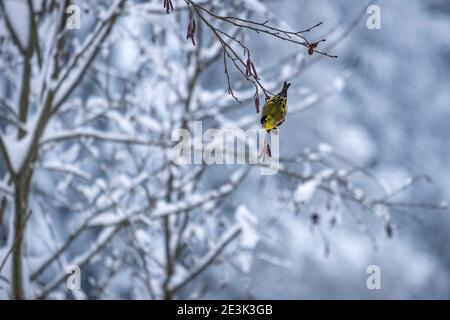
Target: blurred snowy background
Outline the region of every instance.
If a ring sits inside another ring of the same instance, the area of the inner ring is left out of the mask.
[[[28,226],[24,270],[26,296],[50,298],[139,298],[324,299],[450,299],[450,211],[408,206],[390,210],[394,237],[387,237],[383,223],[358,207],[343,205],[320,219],[337,218],[338,227],[325,226],[320,232],[312,225],[309,211],[294,212],[283,175],[262,177],[253,169],[230,196],[203,203],[200,210],[211,214],[205,217],[197,211],[192,229],[185,233],[190,248],[180,254],[180,268],[169,271],[176,276],[164,283],[163,227],[139,218],[128,230],[110,230],[124,211],[142,206],[142,199],[148,200],[150,211],[156,207],[159,214],[173,209],[170,203],[185,205],[183,198],[167,197],[164,204],[157,205],[159,192],[168,186],[167,172],[149,177],[165,160],[164,153],[157,155],[141,146],[99,146],[87,138],[79,144],[68,144],[40,153],[49,166],[34,173],[29,206],[33,212]],[[323,25],[311,33],[311,39],[340,39],[327,52],[338,55],[338,59],[304,55],[306,67],[289,62],[281,67],[281,79],[300,66],[301,73],[292,80],[288,104],[292,109],[309,99],[320,100],[301,112],[290,114],[280,129],[281,157],[294,157],[298,152],[316,148],[319,144],[331,146],[335,153],[358,166],[370,166],[370,171],[389,193],[413,176],[428,175],[433,183],[422,180],[395,199],[403,203],[439,203],[450,198],[450,149],[448,140],[450,136],[450,4],[447,0],[377,1],[381,11],[381,30],[366,28],[365,4],[348,0],[276,0],[261,1],[273,15],[292,30],[302,30],[323,20]],[[184,111],[171,113],[177,106],[177,95],[166,91],[190,80],[191,45],[185,38],[186,14],[155,15],[150,31],[142,26],[140,11],[136,10],[118,21],[110,36],[110,49],[99,51],[101,62],[88,67],[89,80],[84,80],[64,103],[61,116],[52,122],[41,141],[53,140],[74,122],[84,125],[96,117],[90,109],[106,110],[115,102],[118,112],[107,116],[116,125],[110,127],[106,119],[99,119],[95,129],[108,131],[112,140],[117,129],[140,139],[149,136],[169,140],[170,128],[183,125]],[[219,264],[207,269],[173,296],[163,292],[171,285],[183,282],[213,242],[221,242],[216,208],[231,226],[234,216],[244,230],[239,255],[230,249]],[[298,54],[299,48],[286,42],[248,32],[245,38],[257,67],[268,66],[286,56]],[[202,104],[214,107],[227,87],[220,58],[200,78],[192,113]],[[74,261],[84,261],[87,250],[118,231],[119,235],[83,266],[82,294],[70,293],[64,287],[64,267]],[[87,224],[89,228],[102,230],[99,236],[90,229],[47,266],[44,259],[52,256],[89,210],[110,201],[116,209]],[[201,188],[195,185],[185,193],[200,189],[200,195],[221,185],[238,166],[214,166],[202,175]],[[13,204],[9,201],[0,228],[0,262],[4,259],[12,242]],[[0,75],[1,97],[15,102],[13,72]],[[381,269],[381,290],[369,290],[366,285],[368,265],[378,265]],[[252,119],[258,123],[250,93],[250,100],[233,112],[229,119]],[[8,298],[11,269],[10,258],[2,271],[0,298]],[[6,195],[9,188],[6,164],[0,162],[1,189]],[[353,182],[370,195],[376,188],[360,176]],[[9,66],[18,61],[4,50],[0,59],[2,66]],[[255,0],[232,1],[264,13]],[[151,251],[148,266],[134,258],[131,247],[142,256]],[[146,191],[122,191],[142,182],[150,184]],[[142,1],[152,10],[162,10],[162,1]],[[15,133],[13,126],[3,120],[0,125],[5,135]],[[85,174],[96,177],[95,183],[72,182]],[[51,168],[69,171],[70,177],[54,175]],[[121,82],[109,92],[104,92],[109,80]],[[14,21],[24,21],[18,10],[9,12]],[[156,287],[152,295],[146,292],[146,281]],[[19,148],[9,147],[10,158],[21,152]],[[30,114],[35,116],[40,104],[33,102]],[[7,36],[6,26],[0,24],[0,35]],[[103,65],[115,67],[114,73],[101,69]],[[195,169],[190,169],[179,176],[195,175]],[[46,201],[57,192],[59,201]],[[91,29],[82,27],[80,39]],[[70,202],[78,216],[65,207]],[[147,199],[148,193],[158,195],[156,200]],[[174,1],[175,8],[185,6],[183,2]],[[126,103],[133,107],[131,111],[121,109]],[[10,5],[27,1],[5,0]],[[263,81],[271,76],[260,71]],[[31,100],[36,98],[40,89],[36,88]],[[135,175],[129,167],[141,168]],[[97,1],[104,6],[114,1]],[[98,178],[100,171],[108,178]],[[96,169],[95,161],[104,164]],[[279,218],[271,223],[272,214]],[[180,88],[180,96],[188,94]],[[81,22],[90,26],[91,20]],[[225,121],[220,126],[234,123]]]
[[[450,43],[448,33],[450,29],[450,5],[448,1],[380,1],[382,30],[370,30],[366,28],[366,16],[343,42],[331,52],[340,56],[337,61],[324,59],[293,82],[293,86],[304,86],[318,91],[325,83],[329,83],[344,69],[359,62],[343,91],[323,101],[319,106],[289,118],[281,131],[281,154],[320,142],[326,142],[343,155],[360,164],[375,161],[374,174],[391,186],[401,184],[408,176],[427,173],[433,180],[433,186],[407,192],[405,198],[436,202],[450,197],[449,145],[450,103]],[[282,261],[290,261],[289,268],[283,270],[259,260],[255,267],[250,281],[254,284],[256,296],[262,298],[342,298],[346,299],[375,298],[423,299],[432,298],[450,299],[450,219],[448,211],[406,210],[394,213],[397,229],[395,239],[388,239],[378,231],[378,250],[373,250],[369,241],[354,229],[351,219],[345,219],[344,227],[330,233],[331,251],[329,258],[324,259],[317,238],[309,232],[308,225],[298,219],[287,217],[283,223],[272,229],[271,236],[280,237],[278,246],[270,248]],[[349,21],[358,15],[361,9],[354,1],[282,1],[283,5],[274,4],[273,8],[284,8],[279,12],[293,27],[313,23],[318,19],[326,22],[324,29]],[[366,290],[366,267],[371,264],[379,265],[382,273],[382,290]],[[253,211],[264,211],[259,197],[252,206]],[[268,202],[263,208],[270,208]]]

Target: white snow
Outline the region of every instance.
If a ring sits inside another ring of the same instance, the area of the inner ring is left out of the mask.
[[[29,37],[30,25],[30,15],[26,1],[7,0],[3,0],[6,12],[12,25],[14,30],[18,37],[21,45],[24,49],[27,46]]]
[[[72,174],[76,176],[80,177],[86,180],[90,180],[91,176],[77,166],[76,165],[66,164],[56,161],[58,160],[54,160],[52,161],[47,161],[44,163],[40,165],[40,167],[45,169],[52,170],[59,172]]]
[[[312,179],[298,185],[294,193],[294,201],[300,203],[305,203],[311,200],[312,197],[316,189],[319,184],[319,180]]]
[[[99,226],[103,226],[114,225],[118,223],[124,219],[124,217],[120,216],[116,213],[112,212],[107,212],[109,213],[104,213],[97,216],[92,219],[89,224],[92,227]]]
[[[320,153],[324,155],[329,154],[333,152],[333,148],[328,144],[324,143],[320,143],[318,146],[318,149]]]
[[[349,160],[359,163],[363,164],[369,162],[373,158],[376,153],[376,147],[373,142],[372,139],[366,129],[360,126],[356,125],[342,125],[339,137],[338,146],[337,148],[341,154],[345,154]]]
[[[345,88],[345,79],[341,77],[338,77],[334,79],[333,83],[336,89],[336,90],[341,91]]]
[[[156,120],[149,116],[143,115],[139,115],[136,119],[137,122],[142,126],[150,131],[157,132],[161,132],[162,130],[161,126]]]
[[[236,210],[236,214],[235,212],[237,222],[239,223],[242,229],[241,237],[240,239],[240,243],[242,247],[247,249],[251,249],[255,247],[259,241],[259,236],[257,232],[256,227],[258,223],[258,218],[250,212],[246,206],[240,205]]]
[[[242,1],[245,5],[247,8],[260,15],[263,15],[267,13],[268,11],[268,10],[265,5],[261,2],[257,0],[242,0]]]
[[[27,133],[22,139],[18,140],[15,132],[11,134],[3,136],[9,158],[13,169],[16,173],[20,171],[29,152],[33,139],[38,118],[38,115],[36,115],[30,119],[25,126]]]

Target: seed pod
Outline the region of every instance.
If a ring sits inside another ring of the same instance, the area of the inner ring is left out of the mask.
[[[192,31],[192,24],[193,23],[189,22],[187,29],[186,39],[189,39],[191,35]]]
[[[168,0],[164,0],[164,5],[163,6],[166,10],[167,15],[169,12]]]
[[[246,63],[246,75],[247,77],[251,77],[252,76],[251,65],[251,61],[249,56]]]
[[[313,43],[312,43],[308,45],[308,54],[311,55],[313,54],[315,49],[317,48],[318,44],[321,41]]]
[[[174,11],[174,9],[173,4],[171,0],[164,0],[164,2],[163,6],[166,10],[166,13],[169,14],[170,10]]]
[[[255,102],[256,112],[259,113],[260,111],[260,101],[258,96],[255,97]]]
[[[393,236],[393,229],[391,224],[390,223],[386,223],[385,228],[386,233],[389,238],[392,238]]]
[[[194,38],[196,27],[195,21],[193,18],[192,14],[190,14],[190,20],[188,26],[186,38],[187,39],[191,38],[191,40],[194,46],[196,45],[195,40],[195,36]]]
[[[313,225],[318,225],[320,221],[320,217],[318,213],[317,212],[313,212],[311,215],[311,221]]]

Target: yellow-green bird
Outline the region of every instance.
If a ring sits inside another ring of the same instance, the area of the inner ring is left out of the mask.
[[[261,122],[263,128],[268,132],[269,132],[284,122],[287,111],[287,90],[291,84],[286,82],[285,81],[281,90],[278,94],[267,100],[264,106],[262,111]]]

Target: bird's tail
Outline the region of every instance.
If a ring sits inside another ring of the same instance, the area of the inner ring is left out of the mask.
[[[287,83],[286,80],[283,84],[283,87],[280,93],[282,95],[285,97],[287,97],[287,93],[289,86],[290,88],[291,83]]]

